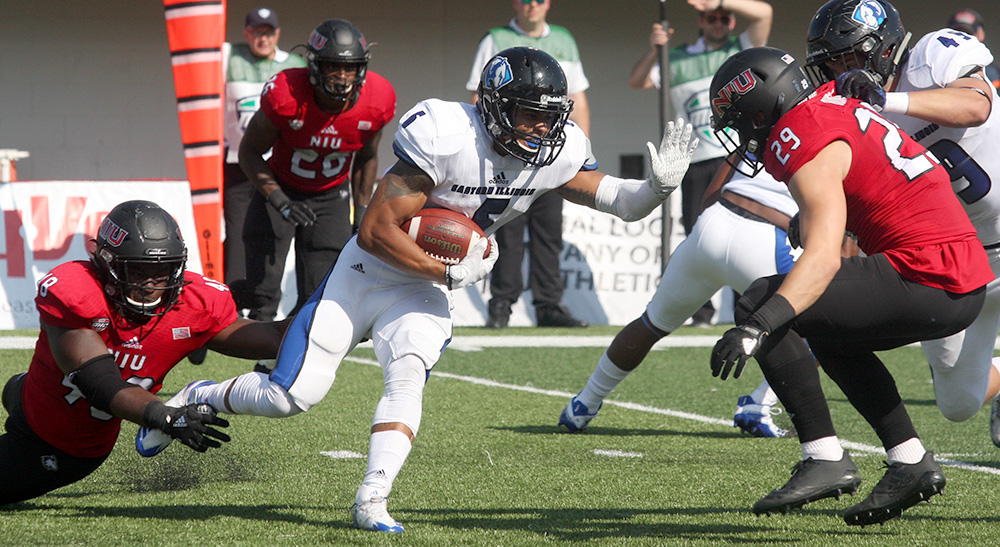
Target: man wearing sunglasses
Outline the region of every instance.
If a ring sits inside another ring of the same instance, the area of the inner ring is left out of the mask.
[[[702,143],[699,147],[681,187],[682,224],[686,235],[690,235],[696,221],[703,209],[702,197],[714,175],[725,160],[725,150],[711,131],[708,97],[710,83],[718,67],[733,54],[749,47],[765,45],[771,29],[772,9],[768,3],[758,0],[687,0],[688,4],[698,11],[699,38],[692,44],[682,44],[669,50],[670,68],[670,99],[675,116],[683,117],[692,124]],[[659,47],[669,44],[669,35],[660,23],[654,23],[649,37],[650,49],[634,66],[628,82],[635,89],[659,88],[661,79],[658,55]],[[710,323],[715,312],[710,300],[692,317],[695,325],[706,325]],[[747,21],[747,27],[741,34],[733,36],[737,15]]]
[[[586,327],[588,323],[573,316],[561,302],[564,288],[560,271],[560,254],[562,247],[562,220],[563,200],[551,193],[536,200],[526,214],[505,225],[496,235],[501,253],[492,275],[486,327],[491,328],[506,328],[509,323],[512,305],[519,299],[523,290],[522,265],[525,250],[524,233],[528,229],[529,274],[528,285],[532,293],[538,327]],[[499,51],[512,47],[526,46],[542,50],[555,58],[565,74],[568,86],[568,98],[574,103],[570,118],[589,137],[590,118],[586,92],[589,82],[584,74],[576,41],[566,28],[545,23],[552,0],[511,0],[514,16],[506,26],[493,28],[480,41],[466,88],[472,95],[471,103],[475,104],[478,98],[477,91],[483,69]]]

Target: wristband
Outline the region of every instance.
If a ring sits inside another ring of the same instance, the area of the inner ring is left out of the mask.
[[[267,195],[266,200],[279,211],[280,211],[292,200],[279,188],[277,188]]]
[[[890,113],[906,114],[908,110],[909,98],[908,93],[904,92],[890,92],[886,94],[885,103],[881,112]]]
[[[167,422],[166,420],[170,410],[166,405],[159,401],[151,401],[144,409],[142,420],[144,425],[149,428],[161,430]]]
[[[797,315],[794,309],[788,301],[782,295],[775,293],[755,312],[750,316],[744,324],[748,324],[752,323],[759,326],[767,333],[772,333],[777,329],[794,319]]]

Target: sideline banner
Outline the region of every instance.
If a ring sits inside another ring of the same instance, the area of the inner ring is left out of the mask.
[[[31,328],[39,326],[34,300],[37,282],[55,266],[69,260],[87,260],[86,243],[96,232],[104,216],[116,205],[124,201],[139,199],[155,202],[174,216],[187,243],[188,255],[187,268],[193,271],[202,271],[192,211],[192,204],[189,183],[183,180],[160,180],[156,181],[49,181],[0,183],[0,210],[3,216],[0,231],[0,329]]]
[[[592,324],[625,325],[641,315],[655,291],[660,279],[661,209],[657,208],[647,218],[631,223],[566,201],[563,212],[564,244],[561,255],[561,274],[566,288],[562,301],[575,316]],[[485,324],[490,294],[487,281],[453,294],[455,303],[453,317],[455,326],[481,326]],[[534,326],[535,318],[531,292],[526,288],[512,309],[510,326]],[[680,218],[680,200],[671,200],[677,210],[672,213],[673,220]],[[684,234],[678,220],[673,229],[674,234]],[[527,284],[527,253],[523,267],[523,278]],[[684,239],[675,237],[671,239],[673,248]]]

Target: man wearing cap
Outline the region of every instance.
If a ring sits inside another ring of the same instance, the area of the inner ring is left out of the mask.
[[[978,12],[972,9],[967,8],[958,11],[953,14],[948,21],[947,26],[952,29],[959,30],[977,38],[980,42],[984,43],[985,34],[983,18]],[[987,76],[994,87],[1000,89],[1000,72],[995,63],[985,66]]]
[[[273,75],[285,69],[306,67],[304,59],[277,48],[281,30],[276,13],[269,8],[261,7],[252,10],[246,15],[243,33],[247,43],[225,45],[229,53],[224,52],[225,94],[225,134],[227,148],[224,169],[224,213],[226,232],[224,244],[224,280],[231,287],[238,309],[249,308],[244,241],[244,237],[255,238],[254,226],[247,226],[249,233],[244,233],[245,221],[255,189],[238,164],[238,149],[248,123],[258,109],[261,91],[265,82]]]

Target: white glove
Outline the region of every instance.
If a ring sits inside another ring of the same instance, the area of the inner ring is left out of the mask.
[[[674,122],[668,122],[658,151],[652,143],[647,142],[651,165],[651,173],[646,182],[654,193],[662,199],[666,199],[680,184],[690,164],[691,157],[699,142],[697,138],[691,141],[692,125],[679,118]]]
[[[494,236],[487,238],[481,238],[472,249],[467,257],[455,265],[446,267],[446,279],[449,290],[457,290],[473,284],[486,278],[494,267],[499,255],[498,245]],[[489,256],[483,257],[488,243],[490,247]]]

